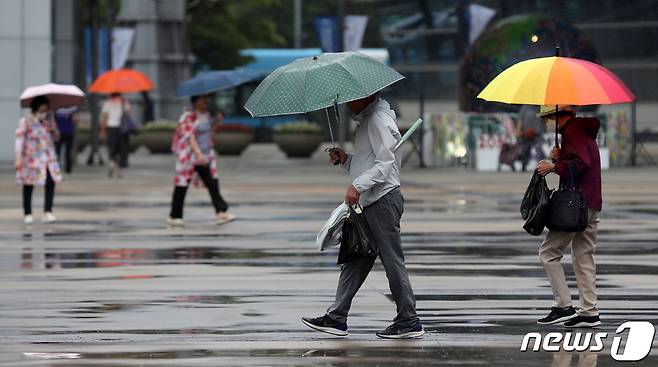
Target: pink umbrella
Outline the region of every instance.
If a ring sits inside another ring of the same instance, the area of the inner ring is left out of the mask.
[[[44,96],[48,97],[51,109],[55,109],[63,107],[78,106],[83,103],[85,95],[81,89],[74,85],[66,85],[51,83],[30,87],[24,90],[20,97],[20,101],[21,107],[25,108],[30,107],[30,104],[33,98],[40,96]]]

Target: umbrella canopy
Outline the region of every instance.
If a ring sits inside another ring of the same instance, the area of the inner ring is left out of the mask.
[[[146,75],[136,70],[130,69],[117,69],[108,71],[99,76],[89,87],[89,91],[93,93],[107,94],[118,93],[134,93],[153,90],[153,83]]]
[[[242,70],[224,70],[222,71],[214,71],[202,73],[180,84],[176,91],[176,97],[180,97],[202,95],[226,89],[232,88],[253,80],[252,76]]]
[[[342,53],[324,53],[319,56],[299,59],[287,65],[278,68],[263,80],[247,101],[245,108],[252,116],[256,117],[304,113],[326,108],[332,106],[335,102],[339,104],[367,97],[404,78],[401,74],[384,64],[357,52],[344,52]]]
[[[635,99],[634,95],[622,81],[611,72],[600,65],[584,60],[555,56],[527,60],[513,65],[494,78],[477,97],[481,99],[512,104],[551,105],[584,105],[626,103],[631,102]]]
[[[81,89],[74,85],[66,85],[50,83],[41,85],[29,87],[23,91],[20,97],[20,105],[24,108],[30,107],[30,103],[35,97],[42,96],[48,97],[51,109],[55,109],[63,107],[78,106],[83,103],[85,95]]]

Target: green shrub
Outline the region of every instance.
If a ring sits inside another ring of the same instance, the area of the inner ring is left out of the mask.
[[[274,127],[274,131],[278,133],[286,133],[309,134],[313,134],[322,133],[322,128],[317,123],[305,121],[295,121],[291,122],[280,124]]]
[[[171,132],[175,131],[176,127],[178,126],[178,122],[173,121],[169,120],[157,120],[152,122],[151,122],[141,126],[140,132]]]

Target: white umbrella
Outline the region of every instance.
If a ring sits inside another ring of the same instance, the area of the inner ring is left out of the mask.
[[[66,85],[49,83],[41,85],[29,87],[23,91],[20,97],[20,101],[21,107],[26,108],[30,107],[30,103],[35,97],[42,96],[48,97],[51,109],[55,109],[63,107],[78,106],[83,103],[85,95],[81,89],[74,85]]]

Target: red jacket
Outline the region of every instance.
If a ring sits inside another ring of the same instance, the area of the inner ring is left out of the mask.
[[[600,123],[598,119],[589,117],[575,117],[567,122],[561,130],[562,138],[562,145],[559,158],[555,165],[556,172],[560,177],[560,185],[566,184],[570,177],[570,163],[575,163],[582,194],[590,209],[601,210],[602,206],[601,179],[601,166],[599,153],[599,149],[596,139],[600,127]]]

